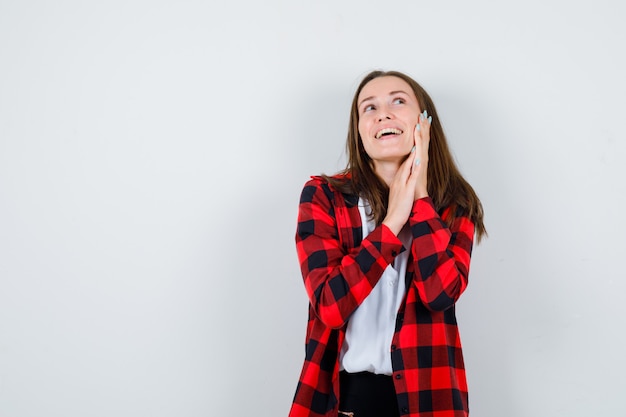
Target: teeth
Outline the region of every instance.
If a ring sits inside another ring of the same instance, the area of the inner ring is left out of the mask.
[[[402,131],[398,129],[394,128],[386,128],[377,132],[376,136],[376,139],[380,139],[383,135],[388,133],[395,134],[402,134]]]

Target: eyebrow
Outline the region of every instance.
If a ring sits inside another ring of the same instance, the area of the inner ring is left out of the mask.
[[[409,94],[403,90],[397,90],[389,92],[389,96],[391,96],[400,93],[402,93],[408,96]],[[374,98],[374,96],[370,96],[370,97],[365,98],[359,102],[358,107],[359,109],[363,103]]]

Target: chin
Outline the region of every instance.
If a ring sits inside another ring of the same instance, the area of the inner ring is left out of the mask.
[[[410,151],[405,153],[379,155],[378,157],[372,158],[374,161],[383,162],[388,162],[386,163],[394,162],[401,163],[405,161],[409,155]]]

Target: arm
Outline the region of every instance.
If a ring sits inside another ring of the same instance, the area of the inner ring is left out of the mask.
[[[469,269],[474,233],[474,224],[468,217],[458,216],[450,227],[439,217],[430,198],[416,200],[409,220],[413,236],[413,240],[411,249],[414,262],[414,272],[413,283],[416,287],[420,299],[427,308],[434,311],[443,311],[450,307],[456,302],[467,286]]]
[[[305,286],[311,305],[316,314],[328,327],[337,328],[344,326],[351,314],[369,294],[380,278],[386,268],[403,249],[401,241],[397,237],[387,226],[381,225],[375,229],[355,248],[346,253],[339,240],[336,219],[337,208],[332,200],[324,191],[321,179],[313,179],[306,184],[302,193],[299,206],[296,246]],[[359,226],[351,224],[347,226]]]

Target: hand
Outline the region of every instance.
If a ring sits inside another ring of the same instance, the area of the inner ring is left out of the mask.
[[[416,126],[414,134],[415,142],[415,161],[413,171],[417,171],[417,178],[414,198],[415,200],[426,197],[428,196],[427,185],[428,154],[430,138],[430,129],[432,118],[426,110],[418,116],[418,122]]]
[[[397,236],[408,220],[415,200],[428,196],[427,191],[427,176],[428,150],[430,138],[429,132],[430,130],[431,118],[427,116],[427,111],[419,115],[417,124],[414,130],[414,147],[408,157],[401,165],[390,186],[389,199],[387,214],[382,223],[389,227]]]

